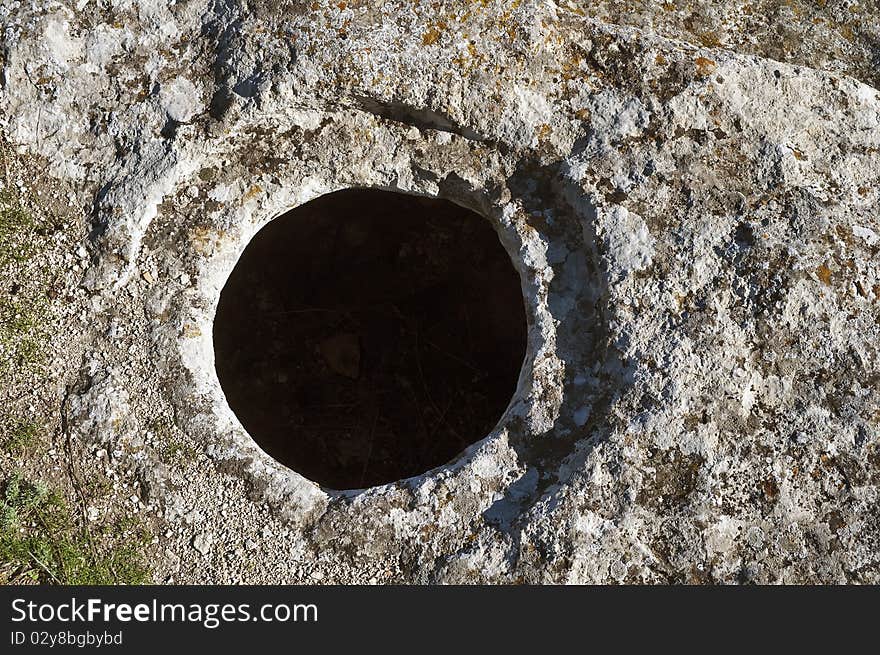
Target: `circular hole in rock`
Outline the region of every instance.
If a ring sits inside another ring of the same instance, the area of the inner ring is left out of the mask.
[[[270,222],[249,243],[222,290],[214,324],[216,370],[229,405],[253,439],[272,457],[317,483],[336,489],[364,488],[421,474],[446,462],[491,431],[511,400],[525,355],[526,319],[519,277],[488,220],[449,201],[376,190],[351,189],[322,196]]]

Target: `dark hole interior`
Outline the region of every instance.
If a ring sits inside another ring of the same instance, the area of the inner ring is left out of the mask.
[[[229,404],[251,436],[271,456],[315,482],[334,489],[362,488],[417,475],[445,463],[493,429],[512,397],[525,354],[526,320],[519,277],[488,220],[451,202],[376,190],[346,190],[320,197],[272,221],[249,243],[222,291],[213,328],[217,373]]]

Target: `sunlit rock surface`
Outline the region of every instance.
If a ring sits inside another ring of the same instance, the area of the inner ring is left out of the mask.
[[[877,2],[756,3],[400,2],[203,1],[8,2],[0,7],[3,30],[0,127],[19,152],[43,158],[51,175],[76,189],[91,227],[81,285],[88,291],[89,344],[68,370],[81,381],[67,401],[73,438],[109,449],[136,463],[165,534],[156,563],[159,582],[880,582],[880,106]],[[250,237],[272,218],[319,195],[349,187],[373,187],[454,200],[490,220],[521,276],[530,340],[518,390],[496,428],[447,465],[414,479],[345,494],[323,489],[261,453],[229,410],[213,369],[212,322],[219,291]],[[187,444],[192,457],[167,456],[170,439]]]

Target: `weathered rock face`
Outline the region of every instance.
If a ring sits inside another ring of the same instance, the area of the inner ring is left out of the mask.
[[[176,581],[875,582],[880,578],[880,93],[872,87],[878,10],[864,3],[834,53],[805,38],[795,48],[766,35],[746,47],[749,27],[725,16],[722,32],[698,45],[677,39],[718,32],[687,21],[701,10],[672,3],[618,20],[647,29],[610,24],[614,2],[585,12],[566,2],[303,2],[280,0],[169,3],[132,0],[110,3],[5,2],[1,122],[8,140],[47,161],[52,174],[74,185],[93,208],[92,264],[84,276],[94,318],[84,361],[69,362],[83,379],[69,400],[71,432],[141,462],[154,500],[162,506],[175,563],[159,564]],[[482,213],[494,226],[521,277],[529,322],[528,351],[518,390],[495,430],[447,466],[399,483],[344,494],[324,490],[260,452],[229,410],[213,369],[212,322],[220,288],[252,235],[274,217],[322,194],[348,187],[373,187],[449,199]],[[814,17],[821,38],[833,38],[837,3],[810,16],[776,14],[762,35],[779,25],[804,35]],[[152,428],[160,418],[208,456],[161,465],[167,434]],[[793,59],[789,64],[746,53]]]

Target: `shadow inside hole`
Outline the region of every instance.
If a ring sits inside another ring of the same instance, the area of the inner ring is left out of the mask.
[[[216,370],[229,404],[249,434],[271,456],[315,482],[334,489],[362,488],[418,475],[444,463],[489,433],[504,412],[515,390],[526,347],[526,319],[519,277],[488,220],[449,201],[375,190],[348,190],[322,196],[270,222],[247,246],[221,293],[214,324]]]

